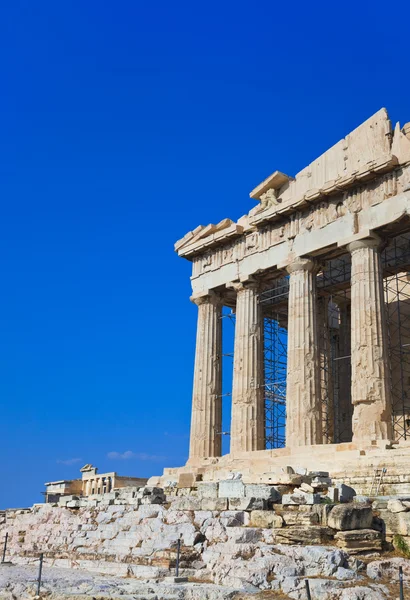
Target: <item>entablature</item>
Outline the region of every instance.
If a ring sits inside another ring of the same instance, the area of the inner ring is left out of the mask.
[[[409,199],[403,193],[410,189],[410,128],[408,123],[401,129],[398,123],[393,133],[386,109],[382,109],[293,178],[276,171],[251,192],[251,197],[260,201],[257,206],[236,222],[226,219],[215,225],[199,226],[175,244],[176,252],[193,263],[192,285],[194,292],[213,288],[234,280],[243,275],[247,276],[277,266],[285,266],[296,256],[323,254],[336,247],[340,241],[395,221],[407,210]]]

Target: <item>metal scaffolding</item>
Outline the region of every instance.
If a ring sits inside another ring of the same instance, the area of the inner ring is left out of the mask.
[[[285,447],[286,401],[287,339],[287,303],[289,288],[288,276],[276,280],[272,288],[261,294],[259,300],[262,308],[264,320],[264,389],[265,411],[265,445],[267,449]]]
[[[394,438],[397,442],[401,439],[407,440],[410,436],[410,275],[408,269],[410,269],[410,235],[398,235],[388,244],[382,255],[382,260],[384,268],[384,285],[387,327],[389,376],[392,405]]]
[[[317,276],[318,312],[318,343],[320,366],[320,387],[323,421],[323,443],[338,443],[352,441],[351,371],[350,324],[350,289],[351,267],[350,255],[347,253],[324,262]],[[387,329],[389,382],[392,398],[394,439],[398,440],[410,438],[410,233],[393,236],[381,255],[383,270]],[[286,408],[287,334],[289,279],[287,275],[274,280],[259,296],[264,325],[264,384],[266,449],[285,447]],[[232,367],[235,315],[232,308],[224,307],[222,318],[227,325],[224,329],[223,370],[223,397],[230,397],[232,390]],[[224,401],[224,431],[229,431],[231,405]]]
[[[323,443],[338,443],[350,441],[352,436],[351,371],[350,325],[350,289],[351,267],[350,255],[347,253],[324,262],[317,276],[318,306],[318,339],[320,366],[320,390],[322,406]],[[389,381],[392,399],[394,440],[410,438],[410,232],[393,236],[381,254],[383,270],[387,329]],[[259,295],[264,317],[264,348],[266,448],[276,448],[285,446],[286,404],[287,332],[287,306],[289,290],[289,280],[287,276],[274,280],[269,289]]]

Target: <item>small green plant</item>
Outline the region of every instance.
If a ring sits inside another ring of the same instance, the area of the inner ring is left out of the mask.
[[[321,503],[324,504],[334,504],[334,502],[328,497],[324,496],[323,498],[322,496]]]
[[[393,536],[393,545],[395,549],[399,552],[406,558],[410,558],[410,547],[405,539],[401,535],[397,534]]]

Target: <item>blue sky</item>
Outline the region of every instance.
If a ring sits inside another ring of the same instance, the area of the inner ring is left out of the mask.
[[[247,193],[276,168],[292,175],[384,105],[393,120],[410,121],[409,43],[406,29],[410,14],[408,3],[399,0],[389,14],[382,2],[221,2],[105,2],[14,1],[1,3],[0,187],[1,201],[0,238],[1,289],[0,302],[0,508],[28,505],[40,499],[44,481],[75,477],[83,463],[92,462],[104,470],[143,476],[161,473],[163,467],[184,464],[187,454],[197,307],[190,304],[190,264],[174,255],[173,243],[197,225],[241,216],[254,205]]]

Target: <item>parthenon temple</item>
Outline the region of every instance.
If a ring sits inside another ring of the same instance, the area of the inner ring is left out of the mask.
[[[310,456],[316,465],[332,466],[337,457],[342,469],[355,457],[379,457],[403,455],[410,435],[410,124],[392,126],[386,110],[382,109],[293,177],[276,170],[249,193],[256,206],[236,222],[229,219],[192,230],[174,245],[178,255],[192,262],[192,301],[197,305],[198,313],[189,457],[188,462],[179,472],[196,472],[209,479],[220,469],[263,473]],[[229,453],[222,456],[223,402],[230,401]],[[232,358],[226,357],[224,333],[234,320]],[[232,371],[232,388],[223,389],[222,369]]]

